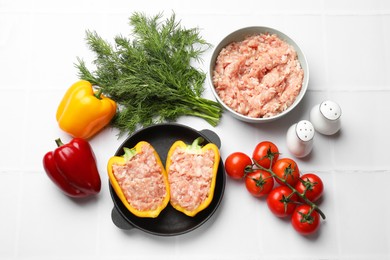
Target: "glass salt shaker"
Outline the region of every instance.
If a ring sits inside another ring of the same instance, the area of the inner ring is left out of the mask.
[[[314,126],[315,130],[322,134],[327,135],[332,135],[338,132],[341,127],[341,123],[340,119],[341,115],[341,109],[339,105],[333,101],[327,100],[313,107],[310,113],[310,120]]]
[[[311,151],[313,146],[313,142],[315,133],[315,130],[311,122],[307,120],[303,120],[294,124],[288,129],[286,138],[288,150],[296,157],[301,158],[307,156]]]

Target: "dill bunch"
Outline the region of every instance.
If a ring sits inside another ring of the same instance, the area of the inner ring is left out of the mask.
[[[175,121],[181,116],[196,116],[204,119],[214,127],[218,124],[222,114],[222,108],[217,102],[203,98],[205,73],[192,66],[191,62],[200,60],[200,56],[210,46],[199,34],[199,30],[195,28],[191,29],[185,29],[176,20],[174,15],[162,22],[162,13],[150,18],[141,13],[136,12],[129,19],[129,25],[133,27],[132,39],[120,35],[115,37],[113,45],[103,39],[94,31],[86,31],[86,40],[87,44],[96,57],[93,61],[95,67],[94,71],[89,70],[82,59],[77,58],[76,66],[79,78],[89,81],[117,103],[119,108],[112,122],[113,126],[119,129],[121,134],[134,131],[138,126],[145,126],[166,121]]]

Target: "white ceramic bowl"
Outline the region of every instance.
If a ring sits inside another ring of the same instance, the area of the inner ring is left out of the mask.
[[[255,26],[253,27],[246,27],[235,31],[226,36],[219,44],[215,47],[211,57],[209,68],[209,82],[213,93],[218,102],[223,106],[225,110],[229,112],[235,117],[240,120],[247,122],[254,123],[263,123],[273,121],[282,117],[287,114],[297,106],[304,96],[306,92],[308,86],[309,76],[309,71],[308,64],[306,58],[304,54],[297,44],[289,37],[285,34],[279,31],[272,28],[259,26]],[[296,98],[292,105],[282,112],[278,114],[271,117],[263,118],[255,118],[243,115],[235,111],[224,103],[219,96],[214,87],[212,77],[213,79],[213,73],[217,57],[222,49],[232,42],[245,40],[244,39],[248,36],[256,34],[265,34],[263,33],[275,34],[282,40],[286,42],[294,48],[297,53],[299,61],[304,72],[304,77],[301,89],[299,94]]]

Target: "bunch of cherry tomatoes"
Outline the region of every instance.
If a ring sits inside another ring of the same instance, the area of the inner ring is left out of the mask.
[[[225,172],[232,178],[238,180],[244,180],[246,187],[250,194],[256,197],[262,197],[267,196],[266,200],[268,207],[272,213],[278,217],[291,217],[291,221],[292,225],[297,232],[303,235],[307,235],[315,233],[318,229],[320,225],[320,217],[325,218],[324,214],[315,203],[320,199],[323,193],[324,187],[322,180],[316,174],[308,173],[301,175],[297,164],[293,159],[287,158],[279,158],[280,153],[278,147],[273,143],[269,141],[263,141],[256,146],[253,152],[252,159],[246,154],[241,152],[235,152],[229,155],[225,161]]]

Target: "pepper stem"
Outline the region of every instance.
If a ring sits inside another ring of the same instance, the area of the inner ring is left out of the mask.
[[[103,90],[101,89],[103,88],[99,88],[94,94],[95,97],[100,100],[102,99],[101,95]]]
[[[58,139],[55,139],[55,141],[58,147],[62,146],[63,145],[64,145],[60,138],[56,138]]]
[[[136,148],[132,148],[132,149],[125,147],[123,149],[125,153],[123,156],[126,162],[128,161],[137,154]]]
[[[189,149],[194,149],[194,150],[199,148],[201,143],[205,140],[201,137],[197,137],[199,138],[196,138],[190,146],[191,148]]]
[[[200,144],[203,143],[204,139],[205,138],[199,137],[198,137],[191,143],[193,144],[187,145],[186,150],[187,152],[195,154],[199,154],[202,153],[202,148]]]

